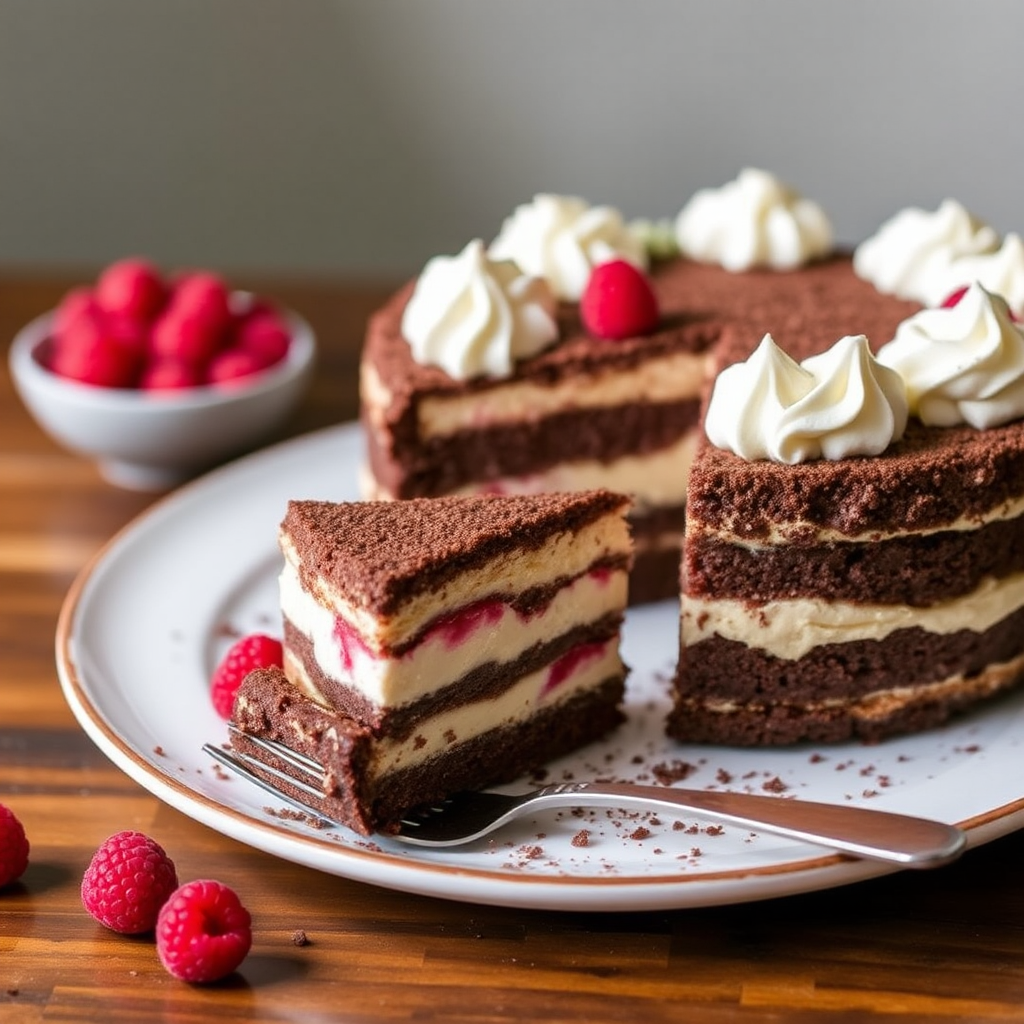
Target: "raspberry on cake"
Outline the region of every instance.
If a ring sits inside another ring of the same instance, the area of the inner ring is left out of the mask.
[[[506,781],[599,737],[618,724],[626,670],[618,652],[632,550],[625,514],[629,499],[604,490],[570,494],[509,497],[477,496],[386,502],[291,502],[281,526],[284,670],[258,670],[245,678],[234,706],[234,721],[244,734],[232,741],[244,751],[247,733],[278,740],[317,759],[327,769],[322,812],[364,833],[385,828],[409,808],[456,791]]]
[[[547,281],[560,300],[575,302],[581,298],[593,268],[612,259],[620,258],[641,269],[647,268],[647,252],[641,239],[628,227],[619,211],[609,206],[592,206],[579,197],[540,193],[529,203],[521,205],[507,218],[490,246],[491,255],[496,259],[511,260],[526,273]]]

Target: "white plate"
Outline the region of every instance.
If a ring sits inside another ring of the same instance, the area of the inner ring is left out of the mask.
[[[890,867],[841,857],[808,845],[699,820],[635,814],[550,812],[465,848],[431,852],[382,839],[371,842],[342,828],[320,831],[277,814],[272,799],[242,780],[227,776],[200,749],[204,740],[223,741],[226,729],[208,700],[208,679],[231,636],[258,630],[279,633],[276,530],[289,498],[354,499],[362,442],[358,426],[345,425],[279,445],[225,467],[162,500],[112,540],[79,577],[65,601],[57,631],[58,669],[66,698],[85,731],[116,764],[156,796],[200,822],[257,848],[316,869],[396,889],[480,903],[571,910],[657,909],[730,903],[826,888],[886,873]],[[962,824],[974,846],[1024,826],[1024,692],[928,734],[878,744],[763,750],[684,746],[666,740],[661,728],[676,651],[678,608],[669,601],[628,613],[624,637],[625,658],[633,668],[628,685],[628,721],[612,738],[549,767],[548,780],[606,776],[647,780],[691,766],[685,786],[780,791],[791,797],[860,804]]]

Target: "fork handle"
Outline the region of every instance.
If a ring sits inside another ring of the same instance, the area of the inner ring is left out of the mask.
[[[966,847],[967,836],[961,829],[938,821],[867,808],[724,791],[703,791],[607,782],[584,782],[544,787],[535,794],[541,804],[558,805],[662,807],[710,816],[716,820],[813,843],[858,856],[913,868],[927,868],[943,865],[957,858]]]

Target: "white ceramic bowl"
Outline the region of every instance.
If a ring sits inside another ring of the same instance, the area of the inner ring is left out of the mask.
[[[248,382],[229,387],[207,386],[172,391],[151,392],[93,386],[64,378],[46,369],[34,354],[51,334],[52,310],[29,323],[15,337],[10,352],[10,367],[15,386],[24,403],[42,427],[61,445],[95,460],[104,478],[120,486],[138,490],[164,490],[230,457],[256,448],[284,420],[306,390],[314,364],[315,340],[310,325],[292,312],[285,313],[293,337],[285,359]]]

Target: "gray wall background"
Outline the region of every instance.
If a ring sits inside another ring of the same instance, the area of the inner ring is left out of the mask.
[[[0,0],[0,265],[89,267],[131,253],[144,253],[168,266],[204,264],[228,270],[375,276],[413,273],[434,253],[456,251],[473,236],[493,237],[506,213],[538,191],[566,192],[618,206],[628,216],[673,216],[697,187],[725,183],[747,164],[771,170],[826,206],[841,240],[855,243],[907,204],[933,207],[951,195],[1002,230],[1024,230],[1024,3],[1014,0],[385,0]]]

